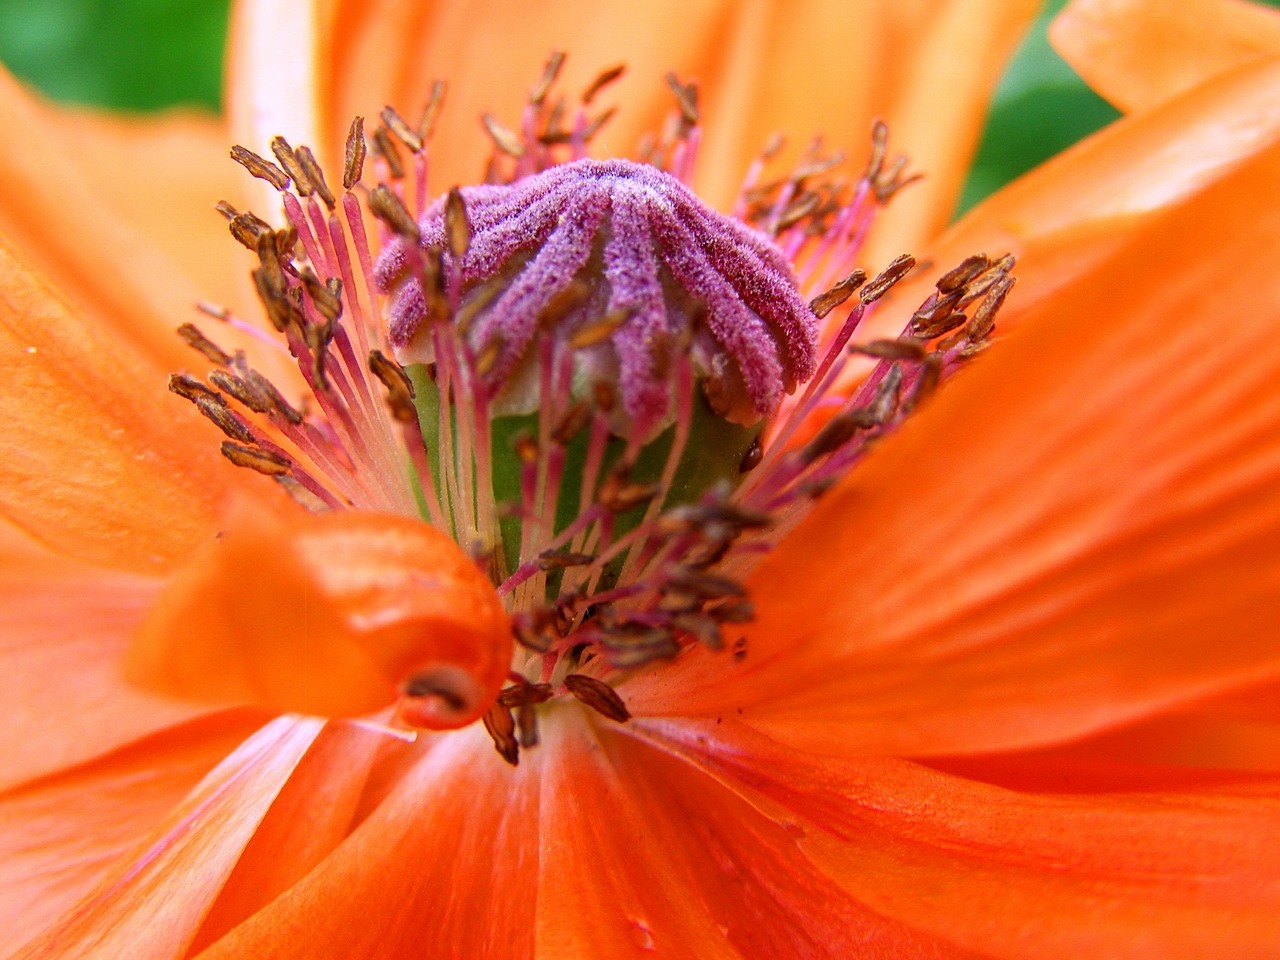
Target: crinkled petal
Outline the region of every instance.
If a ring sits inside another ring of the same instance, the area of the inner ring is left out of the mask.
[[[1148,110],[1220,74],[1251,62],[1280,55],[1280,12],[1257,3],[1227,0],[1073,0],[1053,22],[1048,35],[1055,48],[1092,88],[1125,113]]]
[[[633,712],[737,716],[791,744],[829,754],[928,754],[1008,749],[1076,737],[1211,694],[1280,677],[1280,571],[1271,561],[1280,531],[1280,280],[1269,252],[1280,248],[1280,207],[1259,203],[1280,176],[1280,147],[1276,146],[1143,233],[1082,281],[1031,310],[1024,323],[876,450],[760,566],[750,582],[759,608],[743,661],[699,655],[622,688]]]
[[[1274,920],[1280,885],[1275,869],[1275,851],[1280,840],[1280,780],[1244,775],[1203,784],[1183,783],[1175,770],[1163,786],[1153,776],[1147,786],[1008,789],[957,777],[902,760],[834,760],[802,754],[753,734],[740,725],[640,721],[642,732],[702,766],[771,819],[788,826],[798,849],[848,895],[881,914],[985,956],[1073,960],[1082,956],[1188,958],[1211,956],[1268,956],[1280,949],[1280,926]]]
[[[127,957],[131,960],[177,960],[184,957],[202,922],[264,816],[323,727],[323,720],[286,718],[271,722],[222,762],[132,851],[119,859],[114,869],[58,923],[15,955],[15,960]]]
[[[548,755],[540,809],[543,829],[537,921],[539,957],[682,958],[896,958],[960,956],[942,937],[920,936],[906,923],[884,917],[846,895],[806,858],[790,825],[761,815],[696,767],[612,729],[594,729],[575,708],[546,725]]]
[[[182,723],[79,766],[62,769],[42,779],[0,793],[0,884],[6,892],[0,900],[0,919],[8,944],[19,945],[60,922],[63,915],[92,891],[104,874],[143,839],[196,784],[250,734],[261,721],[244,711]],[[6,726],[7,731],[22,730],[22,735],[6,739],[34,739],[42,731],[39,722],[25,727]],[[65,730],[66,711],[45,721]]]
[[[540,767],[546,755],[535,749],[514,770],[497,757],[487,736],[478,726],[432,740],[423,756],[404,773],[389,794],[338,848],[282,895],[198,955],[201,960],[238,960],[245,957],[312,957],[321,943],[325,954],[347,960],[409,960],[429,951],[433,956],[512,959],[532,956],[537,888]]]

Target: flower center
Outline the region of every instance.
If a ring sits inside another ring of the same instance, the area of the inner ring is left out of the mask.
[[[1011,258],[971,257],[942,277],[901,338],[860,345],[872,367],[852,391],[837,390],[853,333],[876,302],[915,265],[901,257],[870,282],[858,269],[843,276],[877,208],[902,185],[901,166],[884,167],[884,127],[875,130],[871,164],[853,185],[824,179],[833,161],[812,151],[790,176],[746,188],[737,211],[756,226],[706,208],[684,182],[698,145],[696,91],[670,78],[680,111],[665,140],[647,151],[654,164],[586,158],[591,89],[571,133],[563,132],[564,103],[549,96],[558,62],[554,57],[516,135],[485,116],[496,150],[489,185],[454,189],[432,203],[425,200],[426,151],[436,94],[416,129],[388,108],[374,139],[380,184],[362,188],[367,145],[358,119],[348,137],[342,197],[334,197],[310,150],[273,143],[279,166],[238,147],[232,156],[280,191],[289,226],[282,229],[222,205],[234,235],[258,256],[255,282],[267,314],[308,385],[309,404],[292,404],[240,354],[227,354],[190,324],[181,334],[217,367],[206,380],[175,374],[170,388],[190,400],[228,436],[222,451],[234,463],[273,477],[310,510],[364,509],[420,516],[456,539],[493,581],[519,645],[508,686],[484,718],[498,751],[511,762],[537,741],[536,706],[555,696],[572,696],[619,722],[629,715],[613,686],[625,673],[668,660],[695,643],[745,656],[731,629],[753,615],[744,579],[764,551],[799,520],[810,503],[856,463],[872,440],[898,425],[941,379],[983,346],[1010,285]],[[415,699],[449,692],[417,688],[410,679],[401,716],[413,721]],[[413,153],[414,183],[405,184],[396,141]],[[380,255],[372,257],[366,211],[380,223]],[[214,309],[224,322],[251,326]]]

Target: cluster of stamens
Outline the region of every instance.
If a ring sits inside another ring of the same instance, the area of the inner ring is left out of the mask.
[[[517,134],[486,114],[483,123],[495,145],[486,184],[427,201],[428,143],[444,89],[437,83],[416,126],[388,107],[371,139],[377,186],[363,185],[369,145],[358,117],[348,136],[340,197],[332,192],[312,152],[276,138],[274,163],[238,146],[232,157],[280,191],[287,226],[221,205],[233,235],[257,256],[254,283],[280,345],[295,359],[308,401],[294,404],[240,353],[228,353],[191,324],[179,333],[216,368],[204,379],[177,373],[169,385],[228,435],[221,450],[232,463],[272,477],[309,510],[368,509],[419,516],[447,532],[477,559],[506,603],[519,652],[507,687],[484,720],[498,750],[510,763],[537,741],[537,706],[568,694],[619,723],[629,716],[613,685],[627,672],[676,657],[690,644],[747,655],[732,627],[753,617],[744,578],[764,552],[884,434],[899,424],[942,379],[985,346],[1009,287],[1012,258],[970,257],[941,277],[900,338],[848,346],[866,315],[915,265],[903,256],[874,278],[848,268],[878,208],[906,183],[901,162],[885,167],[885,129],[876,126],[870,165],[849,184],[828,177],[839,163],[815,146],[789,175],[761,183],[768,155],[753,167],[733,220],[704,208],[687,187],[699,140],[696,89],[669,77],[678,108],[663,136],[642,147],[647,164],[586,159],[587,144],[612,113],[590,114],[590,104],[621,70],[607,71],[586,90],[575,118],[555,91],[561,57],[555,56],[531,94]],[[836,391],[846,366],[858,354],[870,368],[848,395]],[[216,308],[206,308],[217,319],[264,338],[257,327]]]

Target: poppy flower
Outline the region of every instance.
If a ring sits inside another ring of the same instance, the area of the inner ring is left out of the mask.
[[[468,184],[484,158],[468,128],[484,110],[511,117],[548,49],[566,47],[584,70],[626,56],[633,77],[698,74],[706,122],[695,186],[719,206],[771,130],[849,129],[879,114],[929,178],[893,200],[859,254],[876,273],[903,249],[918,249],[941,269],[897,282],[860,329],[877,373],[847,365],[835,404],[902,360],[898,340],[952,263],[957,291],[1013,252],[1019,285],[999,313],[996,341],[907,416],[852,426],[879,436],[750,569],[750,623],[723,614],[736,583],[693,577],[663,583],[694,597],[677,656],[642,657],[637,670],[553,676],[530,743],[525,679],[498,694],[511,637],[472,557],[397,507],[455,497],[428,460],[415,489],[374,430],[424,429],[352,394],[339,411],[292,409],[317,476],[262,442],[290,430],[286,396],[310,377],[323,405],[329,343],[339,372],[353,285],[306,273],[328,250],[299,254],[287,227],[244,218],[217,128],[197,120],[109,120],[45,105],[5,81],[0,218],[0,410],[5,747],[1,756],[6,935],[17,957],[469,956],[1262,956],[1280,941],[1276,697],[1280,492],[1279,212],[1267,202],[1280,169],[1280,32],[1275,14],[1241,3],[1076,0],[1054,26],[1056,44],[1126,117],[1001,192],[941,233],[1000,62],[1037,5],[1011,2],[661,7],[625,21],[616,8],[431,7],[388,1],[327,7],[251,2],[237,7],[230,99],[238,140],[265,155],[271,134],[316,145],[326,171],[355,164],[338,150],[349,118],[417,98],[443,72],[456,92],[431,146],[432,182]],[[406,221],[393,189],[377,201],[389,226],[378,295],[401,298],[393,346],[412,353],[422,315],[474,305],[456,340],[434,343],[435,377],[410,383],[451,397],[451,350],[474,333],[478,375],[516,378],[508,314],[490,315],[537,263],[492,240],[490,261],[466,266],[486,230],[561,190],[588,214],[600,179],[640,200],[609,203],[610,240],[537,239],[588,258],[628,231],[628,210],[681,210],[688,220],[644,220],[656,238],[733,222],[691,201],[677,178],[582,159],[504,186],[464,187]],[[691,346],[667,378],[622,376],[610,409],[655,418],[635,443],[646,447],[691,406],[687,377],[721,375],[708,405],[749,422],[818,360],[793,338],[756,338],[730,351],[712,300],[684,314]],[[301,370],[233,318],[256,315],[243,263],[198,213],[215,193],[257,252],[257,282],[284,336],[329,336],[294,344]],[[744,317],[775,333],[801,313],[768,313],[790,295],[766,244],[729,234],[755,257]],[[727,513],[711,481],[666,520],[686,552],[697,520],[750,528],[753,516]],[[566,334],[610,371],[630,369],[621,329],[644,310],[633,304],[605,330]],[[747,269],[675,243],[654,269],[722,283]],[[664,108],[635,89],[598,150],[632,142]],[[636,632],[572,611],[584,649],[634,652]],[[556,550],[506,565],[545,586],[578,561]],[[164,378],[193,365],[192,343],[226,370],[224,402],[209,383]],[[172,333],[198,299],[229,320],[210,338]],[[310,517],[283,492],[372,505]],[[609,296],[670,290],[633,272],[610,278]],[[517,504],[525,464],[545,465],[548,444],[514,444]],[[566,403],[574,383],[550,369],[538,401]],[[315,186],[310,157],[288,149],[290,180]],[[129,683],[123,663],[143,655],[146,678],[179,698]],[[325,226],[323,201],[308,198],[294,227]],[[401,684],[401,708],[417,736],[388,716],[390,678]],[[384,353],[392,409],[410,393]],[[325,703],[328,719],[279,712],[306,701]],[[201,413],[233,434],[224,456]],[[518,50],[499,39],[514,21],[525,30]],[[724,347],[699,369],[697,345]]]

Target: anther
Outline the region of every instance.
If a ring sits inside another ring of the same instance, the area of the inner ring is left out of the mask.
[[[630,719],[631,715],[621,698],[608,684],[593,677],[580,674],[569,674],[564,679],[564,686],[575,698],[608,718],[620,723]]]
[[[307,180],[329,209],[334,210],[336,202],[335,198],[327,185],[321,169],[310,148],[300,145],[294,152],[297,161],[304,172]]]
[[[914,267],[916,262],[914,257],[904,254],[896,258],[878,275],[864,286],[859,294],[862,304],[870,304],[879,299],[908,273]]]
[[[386,164],[390,178],[398,181],[404,177],[404,165],[394,141],[384,128],[376,128],[373,134],[373,145],[375,150],[383,159]]]
[[[417,127],[417,133],[421,141],[426,142],[430,141],[446,94],[447,86],[443,80],[436,79],[433,83]]]
[[[291,461],[280,455],[266,450],[246,446],[230,441],[223,441],[220,448],[222,455],[235,464],[271,476],[277,476],[289,473],[293,465]]]
[[[271,142],[270,146],[273,153],[293,182],[294,188],[300,197],[308,197],[314,192],[314,188],[298,158],[286,139],[281,136],[276,136]]]
[[[828,290],[812,300],[809,305],[811,312],[819,319],[825,318],[833,310],[845,302],[867,280],[867,273],[858,267]]]
[[[524,147],[519,137],[491,114],[486,112],[481,117],[482,125],[499,151],[516,158],[524,156]]]
[[[275,189],[282,191],[289,187],[290,179],[284,170],[250,150],[240,145],[234,145],[230,151],[231,159],[243,166],[252,176],[270,183]]]
[[[413,153],[420,153],[423,149],[423,142],[416,131],[409,124],[394,108],[388,105],[383,107],[380,117],[387,130]]]
[[[343,188],[348,191],[352,190],[362,177],[363,167],[367,153],[367,148],[363,130],[363,117],[357,116],[352,121],[345,144],[343,171]]]
[[[623,75],[626,69],[625,64],[618,64],[599,73],[584,90],[581,96],[581,101],[584,106],[589,106],[596,95]]]
[[[200,329],[190,322],[181,325],[177,330],[178,335],[192,348],[216,365],[223,367],[229,366],[231,362],[231,356],[206,337]]]

